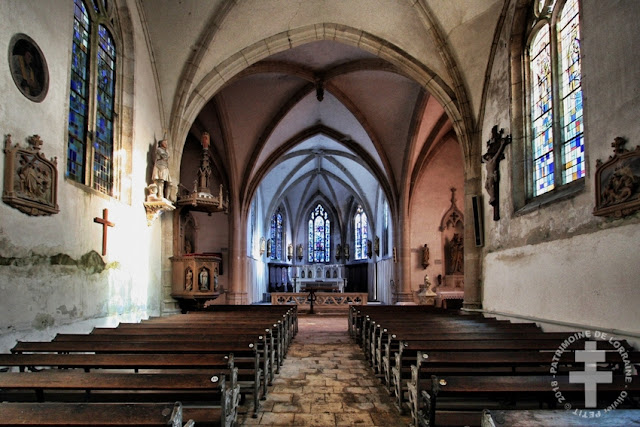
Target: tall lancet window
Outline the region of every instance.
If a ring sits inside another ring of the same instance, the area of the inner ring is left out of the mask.
[[[321,204],[318,204],[315,209],[311,212],[308,224],[308,262],[312,263],[325,262],[330,262],[330,232],[331,232],[329,216]]]
[[[114,134],[116,75],[116,44],[109,27],[114,20],[109,15],[109,5],[107,0],[94,0],[90,8],[81,0],[74,0],[74,29],[73,29],[69,111],[66,177],[109,195],[113,195],[113,180]]]
[[[383,220],[382,243],[382,255],[384,256],[388,255],[389,239],[389,219],[388,204],[385,199],[383,206]]]
[[[535,20],[528,47],[529,75],[532,167],[531,165],[532,196],[535,197],[551,191],[563,185],[579,180],[585,176],[583,123],[583,109],[581,79],[581,54],[578,0],[557,1],[545,0],[537,0],[534,5]]]
[[[271,259],[278,260],[283,260],[283,235],[284,221],[282,213],[280,207],[274,214],[271,219],[271,235],[270,235],[272,247],[271,255]]]
[[[354,232],[355,254],[355,260],[361,260],[367,258],[367,249],[368,227],[367,216],[360,205],[359,205],[354,216]]]

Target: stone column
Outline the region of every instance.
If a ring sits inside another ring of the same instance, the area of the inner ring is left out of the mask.
[[[175,299],[171,296],[173,275],[172,270],[172,266],[170,258],[174,253],[174,237],[173,233],[174,225],[174,216],[173,212],[165,212],[160,216],[161,236],[161,249],[160,251],[161,259],[160,263],[161,269],[160,281],[162,286],[160,296],[162,298],[161,302],[160,311],[160,315],[168,315],[180,313],[179,305]]]
[[[473,196],[482,196],[481,171],[480,155],[477,148],[475,148],[473,153],[466,159],[465,178],[465,201],[464,214],[465,218],[464,239],[464,295],[463,308],[475,309],[481,308],[482,304],[481,280],[482,274],[482,248],[476,246],[475,238],[475,234],[474,216],[472,198]],[[479,147],[479,141],[474,141],[473,147]],[[480,197],[480,201],[479,205],[483,207],[483,197]],[[482,215],[482,210],[477,214]],[[481,222],[484,223],[484,217]]]
[[[411,268],[410,231],[410,221],[408,217],[408,209],[401,207],[397,224],[398,233],[393,233],[398,237],[394,239],[398,245],[395,246],[397,259],[394,268],[396,272],[396,289],[395,298],[396,304],[403,305],[415,305],[411,288]],[[401,198],[401,206],[405,205],[404,198]]]
[[[230,281],[229,286],[230,288],[227,294],[227,303],[234,305],[248,304],[247,297],[246,266],[246,236],[242,226],[243,222],[237,208],[238,204],[237,200],[234,200],[233,207],[229,212],[231,233],[230,238],[229,259]]]

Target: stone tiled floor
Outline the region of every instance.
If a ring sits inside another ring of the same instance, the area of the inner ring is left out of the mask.
[[[252,418],[250,408],[243,408],[238,420],[239,426],[258,425],[305,426],[375,426],[396,427],[409,425],[410,417],[400,415],[391,398],[367,364],[360,349],[348,336],[346,315],[339,317],[315,315],[299,316],[299,331],[290,348],[280,372],[269,391],[257,418]]]

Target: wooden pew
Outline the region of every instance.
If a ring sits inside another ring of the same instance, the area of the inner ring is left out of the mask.
[[[408,358],[412,361],[416,360],[418,351],[430,352],[432,351],[465,352],[500,351],[549,351],[549,364],[554,351],[562,344],[556,340],[539,339],[529,340],[525,339],[512,341],[506,340],[497,340],[465,341],[453,340],[423,341],[415,341],[401,342],[400,351],[395,353],[395,365],[391,367],[393,386],[399,407],[404,411],[404,390],[402,376],[403,358]],[[565,349],[567,351],[584,350],[584,343],[577,341]],[[604,341],[597,341],[597,349],[614,350],[613,346],[609,343]]]
[[[471,398],[480,398],[490,404],[494,404],[499,401],[518,402],[522,405],[527,401],[538,406],[545,404],[551,409],[557,404],[557,398],[554,393],[557,387],[561,392],[563,397],[573,403],[573,407],[582,407],[585,392],[584,383],[570,383],[568,375],[562,376],[542,375],[538,376],[449,376],[441,377],[433,376],[428,380],[424,380],[423,391],[420,397],[422,401],[422,410],[418,412],[419,426],[436,426],[436,414],[443,398],[455,398],[458,402]],[[623,389],[628,393],[637,395],[640,390],[640,381],[634,381],[626,384],[624,376],[614,376],[611,383],[599,383],[597,389],[598,399],[607,402],[613,402],[620,394]]]
[[[17,425],[30,426],[127,426],[137,426],[160,427],[169,425],[175,427],[191,427],[195,425],[194,421],[190,420],[183,425],[183,408],[181,402],[177,402],[173,405],[160,403],[55,403],[0,403],[0,426],[13,426]]]
[[[635,409],[618,409],[606,412],[597,409],[583,410],[561,410],[483,410],[481,421],[481,427],[504,427],[522,424],[532,427],[554,426],[573,427],[612,427],[640,425],[640,410]]]
[[[270,385],[275,373],[278,372],[278,354],[283,353],[285,351],[281,346],[281,341],[277,339],[269,328],[256,327],[253,329],[246,328],[240,329],[227,328],[223,329],[215,329],[204,327],[183,328],[161,327],[152,327],[154,328],[126,326],[128,327],[104,328],[94,328],[90,335],[97,337],[90,340],[100,340],[99,336],[107,335],[120,336],[138,336],[149,337],[149,340],[159,340],[154,337],[173,336],[196,336],[200,337],[204,340],[214,340],[221,335],[225,341],[230,336],[247,335],[251,330],[260,342],[266,341],[266,345],[262,352],[264,359],[262,362],[264,372],[268,372],[268,384]],[[259,345],[257,350],[260,351]]]
[[[142,331],[147,330],[150,334],[156,329],[162,329],[165,331],[172,330],[172,333],[187,333],[197,329],[201,332],[206,330],[213,331],[217,333],[230,334],[239,332],[241,330],[246,331],[251,330],[256,326],[246,325],[238,325],[229,321],[217,323],[191,323],[193,324],[178,323],[170,324],[158,322],[144,323],[121,323],[116,329],[121,330],[126,329],[128,330],[133,329]],[[287,350],[290,339],[286,337],[283,324],[274,322],[271,326],[271,332],[276,343],[276,361],[274,368],[276,373],[279,373],[279,367],[281,366]],[[96,328],[93,333],[98,333]],[[143,334],[146,332],[138,332]]]
[[[438,376],[455,375],[537,375],[549,373],[554,352],[530,351],[442,352],[423,352],[419,351],[416,364],[411,365],[411,378],[407,385],[409,397],[409,404],[414,425],[418,425],[418,414],[420,410],[420,396],[422,395],[421,380],[429,379],[434,375]],[[570,371],[583,369],[583,366],[576,365],[574,351],[565,351],[558,359],[558,372],[565,375]],[[621,358],[617,352],[606,352],[604,361],[600,363],[601,369],[605,363],[608,369],[615,374],[625,374],[619,365]],[[640,352],[628,352],[630,363],[640,363]]]
[[[10,351],[15,354],[32,353],[84,353],[107,354],[127,353],[132,354],[145,354],[149,355],[179,353],[208,355],[213,354],[233,355],[236,368],[240,366],[246,369],[243,364],[248,363],[248,367],[254,375],[249,388],[253,394],[254,406],[254,416],[260,407],[260,389],[262,374],[259,355],[253,343],[247,345],[244,341],[214,342],[182,341],[177,342],[135,341],[130,342],[114,340],[115,341],[84,341],[18,342]],[[262,397],[266,396],[267,386],[262,382]],[[234,386],[237,381],[237,372],[234,378]]]
[[[37,371],[43,368],[76,369],[81,369],[85,371],[111,369],[125,370],[130,369],[136,371],[143,369],[207,369],[217,371],[231,370],[235,367],[233,355],[219,354],[126,354],[40,354],[34,353],[32,354],[0,354],[0,367],[17,367],[21,371]]]
[[[240,395],[238,386],[234,389],[226,388],[225,376],[221,374],[178,374],[102,373],[56,370],[51,369],[38,372],[13,372],[0,374],[0,395],[3,401],[12,402],[23,402],[30,399],[39,402],[65,401],[78,402],[120,402],[124,403],[139,402],[154,402],[180,399],[183,405],[187,402],[206,407],[220,414],[220,426],[230,426],[235,422]]]

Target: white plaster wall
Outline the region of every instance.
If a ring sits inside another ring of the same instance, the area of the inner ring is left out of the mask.
[[[46,7],[38,0],[9,0],[0,2],[0,39],[6,42],[0,58],[0,90],[4,97],[0,105],[0,128],[3,135],[11,134],[14,142],[26,147],[26,137],[35,134],[40,135],[44,143],[41,151],[48,157],[58,157],[58,201],[60,212],[52,216],[32,217],[0,202],[0,291],[3,295],[0,301],[1,351],[16,337],[40,336],[64,326],[72,328],[81,322],[105,322],[114,316],[130,314],[137,318],[158,311],[160,302],[160,220],[148,228],[143,204],[146,182],[148,143],[162,127],[148,51],[144,42],[135,8],[129,10],[133,24],[125,23],[136,51],[126,51],[122,60],[126,67],[135,67],[128,77],[119,76],[128,88],[136,88],[123,94],[124,109],[120,119],[134,124],[122,136],[122,144],[128,149],[114,153],[122,167],[122,197],[113,198],[97,194],[65,179],[69,84],[70,53],[73,22],[73,2],[59,0],[49,1]],[[40,103],[31,102],[17,90],[10,75],[7,45],[14,33],[25,32],[39,45],[47,61],[50,81],[47,97]],[[99,259],[102,246],[102,226],[93,222],[93,217],[102,217],[103,208],[109,209],[109,219],[117,225],[108,231],[108,253],[101,259],[107,266],[102,270],[73,265],[51,265],[50,257],[60,254],[75,260],[91,252]],[[4,159],[0,163],[0,174],[4,174]]]
[[[498,251],[488,254],[484,263],[486,282],[483,307],[488,310],[517,314],[631,332],[640,334],[640,265],[637,252],[637,243],[640,239],[640,226],[624,226],[550,242]]]
[[[584,189],[569,199],[555,201],[525,213],[518,212],[513,196],[520,186],[511,171],[521,166],[514,163],[513,153],[524,148],[515,141],[506,151],[506,158],[501,165],[501,221],[493,222],[485,193],[485,243],[483,269],[483,308],[495,311],[636,333],[640,330],[640,253],[637,246],[640,233],[640,214],[634,214],[622,219],[607,219],[593,216],[595,164],[597,159],[606,160],[613,152],[610,144],[617,135],[627,138],[630,150],[640,144],[640,131],[636,119],[640,110],[640,57],[633,55],[640,40],[637,24],[640,14],[637,2],[628,0],[616,2],[582,2],[583,78],[587,172]],[[487,140],[492,125],[496,124],[508,133],[517,123],[508,121],[506,114],[511,108],[503,94],[508,93],[511,82],[502,64],[507,64],[511,24],[511,11],[500,40],[488,87],[485,119],[482,128],[483,141]]]

